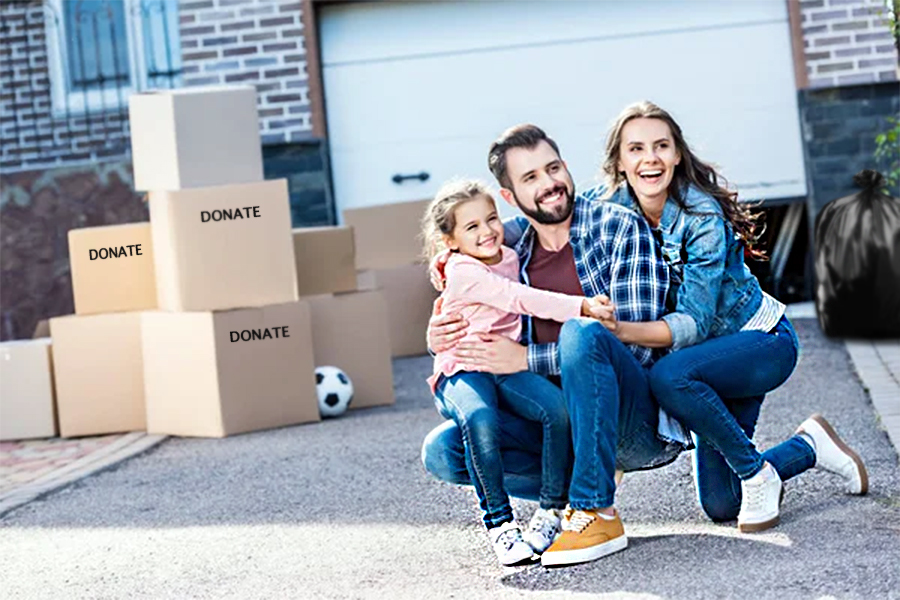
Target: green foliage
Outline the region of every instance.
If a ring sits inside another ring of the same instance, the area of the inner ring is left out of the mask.
[[[886,181],[889,193],[897,194],[900,183],[900,118],[887,117],[888,129],[877,135],[875,139],[876,145],[874,157],[878,162]]]

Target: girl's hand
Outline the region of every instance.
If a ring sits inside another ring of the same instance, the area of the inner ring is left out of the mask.
[[[450,250],[445,250],[436,255],[432,260],[429,266],[429,274],[431,282],[434,288],[439,292],[443,291],[446,281],[444,271],[447,262],[450,256]]]
[[[582,303],[582,316],[602,320],[615,319],[615,307],[610,301],[608,297],[603,295],[599,295],[593,298],[585,298]]]

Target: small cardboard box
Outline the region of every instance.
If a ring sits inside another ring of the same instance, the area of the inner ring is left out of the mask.
[[[314,357],[316,366],[335,366],[344,371],[350,378],[354,389],[354,395],[350,409],[393,404],[395,400],[393,382],[390,339],[388,329],[387,308],[382,291],[374,290],[312,297],[308,299],[311,307]]]
[[[192,87],[151,91],[132,95],[129,99],[129,113],[135,189],[139,191],[176,190],[198,187],[262,181],[264,177],[255,86],[233,86]]]
[[[141,339],[140,312],[80,316],[66,316],[49,319],[53,348],[53,367],[56,390],[59,432],[62,437],[71,437],[146,430]]]
[[[309,305],[304,301],[237,310],[184,313],[146,312],[143,316],[143,340],[147,405],[147,424],[149,433],[204,437],[217,437],[320,420],[315,382]]]
[[[114,312],[127,312],[154,309],[157,305],[157,296],[153,258],[153,247],[150,222],[73,229],[68,232],[69,252],[75,311],[78,316]]]
[[[389,330],[393,357],[413,356],[427,354],[428,350],[426,336],[428,323],[432,313],[434,302],[439,295],[430,283],[426,265],[409,265],[390,269],[376,269],[358,272],[358,286],[360,290],[379,289],[383,291],[387,307]]]
[[[356,289],[356,276],[353,232],[350,227],[316,227],[293,229],[293,239],[299,296],[307,296],[352,291]]]
[[[177,191],[152,192],[149,196],[159,308],[168,311],[207,311],[270,305],[298,300],[287,181],[280,179],[253,183],[199,188]]]
[[[356,248],[356,269],[387,269],[422,262],[423,242],[420,237],[422,228],[421,223],[430,201],[426,200],[343,210],[344,221],[353,228]]]
[[[57,432],[52,372],[51,339],[47,338],[33,340],[20,340],[0,343],[0,440],[13,440],[55,437]]]

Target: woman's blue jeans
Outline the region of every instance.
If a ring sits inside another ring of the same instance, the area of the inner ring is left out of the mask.
[[[504,482],[504,465],[501,456],[501,409],[537,425],[543,440],[540,462],[541,481],[539,497],[542,508],[564,508],[567,502],[568,474],[571,462],[570,426],[565,402],[558,388],[545,378],[527,371],[508,375],[494,375],[486,373],[462,372],[449,377],[441,377],[436,390],[435,399],[439,412],[457,425],[462,436],[466,471],[479,499],[485,525],[491,528],[512,520],[513,516]]]
[[[700,503],[705,512],[715,521],[733,520],[739,512],[741,500],[741,480],[750,478],[762,468],[764,462],[771,463],[784,481],[814,466],[816,458],[811,446],[797,435],[763,453],[759,452],[751,440],[765,394],[777,388],[789,378],[797,363],[799,344],[796,333],[787,318],[783,317],[776,327],[768,333],[747,331],[711,339],[671,353],[658,361],[650,371],[650,385],[660,406],[696,434],[695,476]]]

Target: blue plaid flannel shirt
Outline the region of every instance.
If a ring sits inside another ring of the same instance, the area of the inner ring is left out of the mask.
[[[632,211],[599,199],[603,186],[597,186],[579,194],[575,201],[570,238],[577,273],[586,298],[601,294],[607,295],[616,306],[618,319],[622,321],[641,322],[658,320],[665,314],[669,277],[668,269],[662,260],[650,229],[645,220]],[[523,341],[528,343],[528,366],[530,371],[546,375],[560,375],[558,343],[534,344],[532,320],[531,316],[523,316]],[[526,219],[519,217],[507,223],[507,233],[519,238],[514,247],[520,261],[520,277],[525,284],[530,285],[527,270],[533,247],[535,232]],[[661,351],[630,344],[629,349],[645,367],[649,367],[662,355]]]

